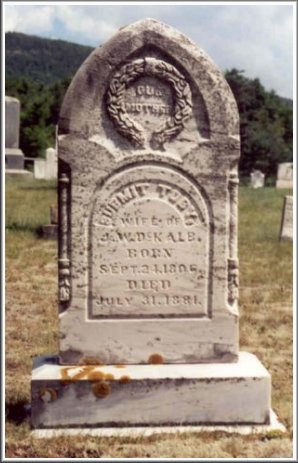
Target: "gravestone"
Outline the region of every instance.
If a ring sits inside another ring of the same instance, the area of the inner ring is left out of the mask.
[[[258,170],[253,170],[255,171],[251,172],[250,177],[251,187],[255,189],[258,188],[263,188],[264,186],[265,174]]]
[[[254,355],[239,351],[237,214],[238,208],[238,165],[240,150],[238,110],[231,91],[222,74],[206,54],[179,32],[157,21],[148,19],[123,28],[110,40],[91,54],[77,72],[66,94],[60,115],[58,149],[59,231],[59,305],[60,317],[59,356],[35,359],[32,376],[32,426],[38,429],[43,428],[197,424],[266,424],[270,423],[270,375]]]
[[[293,163],[289,162],[287,163],[280,163],[278,166],[277,180],[276,184],[276,188],[286,188],[290,189],[293,188]]]
[[[282,214],[280,233],[280,240],[285,239],[292,239],[293,241],[293,196],[285,196],[284,199]]]
[[[34,165],[34,177],[38,179],[56,179],[57,177],[57,150],[53,148],[48,148],[46,151],[46,158],[44,159],[36,159]]]
[[[5,167],[6,173],[13,173],[24,174],[29,173],[24,170],[24,157],[23,153],[19,148],[19,141],[20,119],[20,103],[18,99],[9,96],[5,96]]]
[[[41,235],[46,239],[57,239],[58,231],[58,210],[57,205],[54,204],[50,206],[50,224],[44,225],[41,228]]]

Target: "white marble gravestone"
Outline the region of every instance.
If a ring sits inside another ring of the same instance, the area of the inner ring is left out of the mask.
[[[289,162],[285,162],[287,163],[280,163],[278,166],[277,179],[276,184],[276,188],[286,188],[290,189],[293,188],[293,163]]]
[[[38,179],[57,179],[57,150],[51,147],[46,149],[46,155],[45,159],[35,159],[34,166],[34,177]]]
[[[293,239],[293,196],[285,196],[284,199],[282,214],[280,233],[280,240],[285,239]]]
[[[239,353],[237,216],[238,204],[238,162],[240,154],[238,110],[231,91],[222,74],[206,54],[179,32],[157,21],[148,19],[123,28],[110,40],[91,54],[77,72],[66,94],[60,116],[58,156],[59,210],[59,290],[60,324],[59,357],[36,359],[32,379],[32,424],[35,428],[216,423],[268,423],[270,414],[270,375],[253,354]]]
[[[250,179],[251,187],[255,189],[264,187],[265,176],[264,172],[263,174],[260,170],[253,170],[250,175]]]
[[[28,173],[24,169],[24,155],[19,146],[20,115],[20,101],[16,98],[8,96],[5,96],[5,167],[6,173]]]

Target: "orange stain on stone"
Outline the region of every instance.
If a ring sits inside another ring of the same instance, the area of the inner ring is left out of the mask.
[[[52,388],[47,388],[45,387],[41,389],[39,393],[39,398],[44,402],[52,402],[56,400],[57,398],[57,392]]]
[[[96,398],[104,398],[108,396],[111,392],[111,388],[109,384],[107,382],[103,381],[99,381],[92,384],[92,391]]]
[[[125,375],[124,375],[120,377],[119,382],[121,383],[125,383],[129,382],[131,378],[129,377],[131,376]]]
[[[71,376],[70,377],[69,371],[75,369],[72,367],[66,367],[61,370],[61,376],[62,384],[67,384],[70,382],[74,382],[81,379],[86,379],[90,381],[107,379],[105,380],[115,380],[114,375],[110,373],[105,373],[102,371],[98,370],[98,366],[89,366],[87,365],[79,367],[79,371]]]
[[[103,372],[99,371],[94,371],[94,370],[90,372],[87,377],[89,381],[90,380],[96,380],[103,379],[105,378],[105,374]]]
[[[164,359],[160,354],[156,353],[149,355],[148,363],[153,364],[162,364],[164,363]]]
[[[104,364],[101,360],[95,357],[85,357],[81,359],[80,364],[81,365],[99,365],[103,366]]]

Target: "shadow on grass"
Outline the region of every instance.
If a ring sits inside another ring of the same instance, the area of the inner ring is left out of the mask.
[[[10,224],[6,226],[6,230],[8,230],[14,232],[26,232],[31,233],[33,234],[35,238],[44,240],[51,239],[56,239],[57,235],[53,234],[53,235],[49,234],[47,235],[44,230],[44,225],[40,225],[36,226],[27,224],[13,223]],[[51,224],[47,224],[45,225],[49,225]]]
[[[28,232],[33,233],[36,237],[40,237],[41,235],[42,226],[41,225],[39,226],[27,224],[13,222],[5,226],[6,230],[7,230],[19,232]]]
[[[19,400],[19,401],[11,403],[5,403],[5,412],[6,420],[17,425],[19,425],[29,419],[30,413],[30,407],[26,401],[24,400]]]
[[[55,184],[43,185],[45,184],[40,185],[36,184],[38,185],[25,185],[19,186],[19,189],[22,190],[57,190],[57,185]]]

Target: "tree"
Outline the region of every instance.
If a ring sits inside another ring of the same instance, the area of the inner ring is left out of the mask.
[[[241,176],[248,176],[253,169],[260,169],[268,176],[275,176],[278,162],[292,161],[292,108],[280,97],[276,95],[273,91],[267,92],[258,79],[249,79],[244,76],[242,71],[235,69],[226,72],[225,75],[234,95],[239,109],[240,119],[241,155],[239,166]]]

